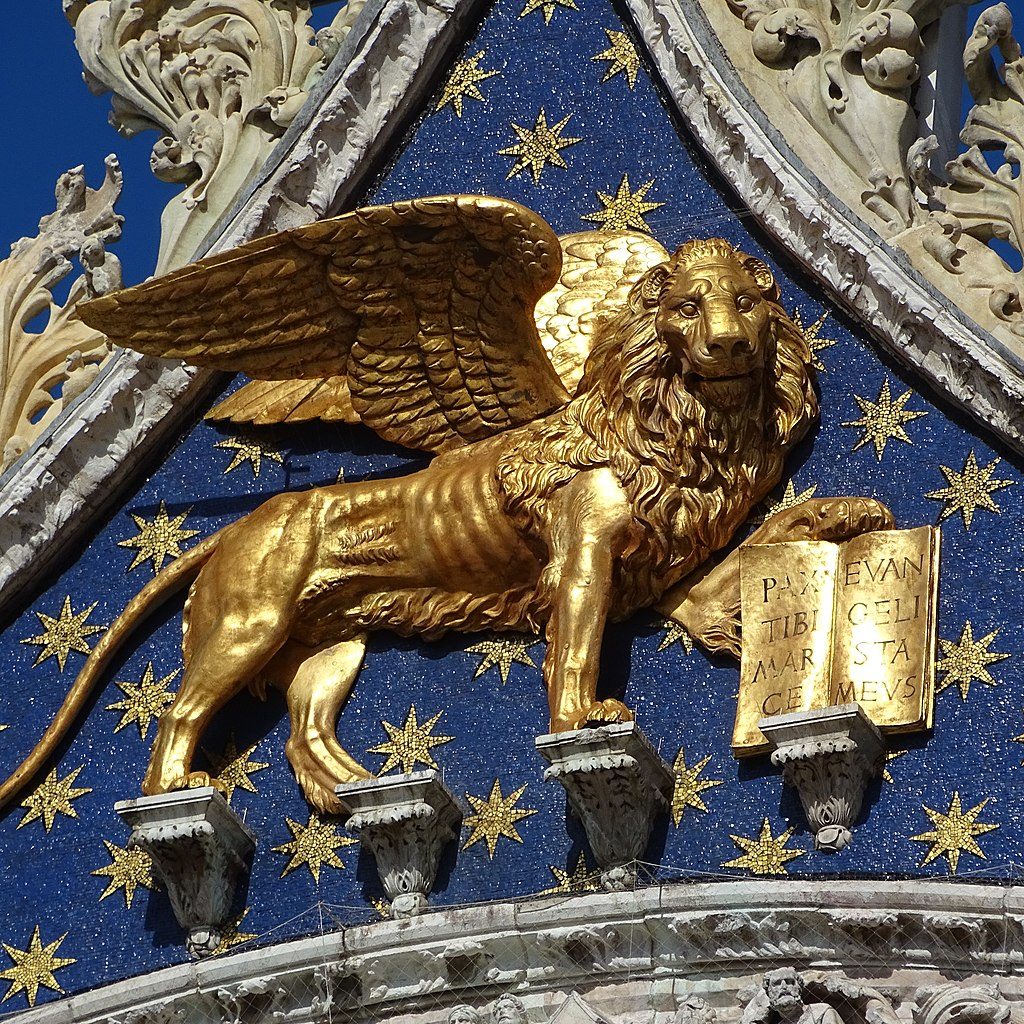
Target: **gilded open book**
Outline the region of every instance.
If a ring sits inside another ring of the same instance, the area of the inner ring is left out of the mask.
[[[765,717],[856,701],[881,729],[892,732],[926,729],[932,726],[939,547],[939,529],[926,526],[917,529],[869,532],[840,544],[813,541],[751,546],[741,548],[741,608],[743,639],[740,685],[732,745],[736,757],[761,753],[769,748],[756,723]]]

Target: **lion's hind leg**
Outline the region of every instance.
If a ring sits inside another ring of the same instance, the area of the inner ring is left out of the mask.
[[[274,683],[284,689],[291,725],[291,733],[286,745],[286,755],[309,802],[321,812],[336,813],[341,809],[334,792],[336,785],[370,777],[370,773],[344,750],[335,734],[338,715],[354,684],[362,664],[366,643],[365,634],[352,639],[310,647],[293,640],[286,644],[267,668],[267,673]]]

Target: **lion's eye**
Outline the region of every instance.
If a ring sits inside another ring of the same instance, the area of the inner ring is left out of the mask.
[[[681,314],[686,317],[696,317],[699,313],[699,308],[696,302],[688,301],[681,304],[678,308]]]
[[[738,309],[742,312],[750,312],[756,305],[755,299],[751,296],[745,294],[738,297],[736,304]]]

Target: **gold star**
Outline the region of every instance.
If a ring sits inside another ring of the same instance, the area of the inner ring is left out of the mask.
[[[723,780],[705,779],[698,778],[711,759],[709,754],[691,767],[686,765],[684,748],[680,748],[674,761],[673,768],[675,779],[672,801],[672,815],[674,824],[678,827],[687,807],[707,813],[708,809],[700,794],[706,790],[723,784]]]
[[[231,461],[224,471],[225,475],[231,472],[245,462],[250,462],[254,478],[259,476],[261,471],[262,459],[266,458],[283,464],[283,458],[280,452],[263,445],[256,440],[237,437],[223,440],[215,443],[214,447],[234,450],[234,454]]]
[[[479,83],[492,77],[499,75],[499,71],[485,71],[479,68],[478,63],[485,55],[485,51],[481,50],[473,56],[457,63],[452,71],[434,111],[440,111],[446,104],[451,103],[457,117],[461,118],[463,111],[463,101],[468,97],[486,104],[486,99],[479,89]]]
[[[382,897],[371,897],[370,900],[371,905],[382,920],[391,920],[391,903]]]
[[[579,10],[577,4],[572,0],[528,0],[519,17],[524,18],[535,10],[542,9],[545,24],[549,24],[557,6],[572,10]]]
[[[412,772],[418,762],[435,769],[439,767],[430,752],[432,748],[450,742],[454,736],[431,735],[431,731],[444,712],[440,712],[421,725],[418,723],[415,705],[411,705],[404,726],[399,728],[386,721],[380,723],[389,736],[389,741],[369,749],[369,753],[379,753],[387,755],[387,759],[380,771],[382,775],[400,764],[404,773]]]
[[[988,671],[986,666],[1009,657],[1009,654],[989,651],[988,647],[1000,630],[994,630],[978,640],[974,640],[972,623],[967,619],[959,644],[939,638],[939,642],[944,656],[936,662],[936,669],[947,673],[937,686],[937,692],[941,692],[954,684],[958,686],[962,700],[966,701],[972,681],[977,680],[988,686],[996,686],[996,681]]]
[[[985,854],[975,840],[976,837],[999,828],[997,824],[977,823],[977,817],[990,800],[986,799],[965,813],[962,812],[960,794],[954,791],[948,812],[944,813],[933,810],[923,805],[922,809],[934,825],[933,829],[919,835],[911,837],[912,841],[929,842],[932,846],[919,865],[923,867],[941,855],[946,855],[951,873],[956,874],[960,853],[965,851],[985,860]]]
[[[138,683],[115,680],[115,684],[125,695],[123,699],[106,706],[106,710],[118,710],[122,712],[121,720],[114,728],[115,733],[133,723],[137,725],[140,737],[145,740],[151,721],[159,719],[168,706],[173,702],[175,695],[168,690],[169,685],[179,673],[178,669],[156,681],[152,662],[148,662],[141,679]]]
[[[462,849],[466,849],[482,839],[486,842],[489,858],[493,859],[498,840],[503,836],[522,844],[523,840],[515,826],[517,822],[536,813],[536,809],[518,808],[514,806],[527,787],[526,783],[506,797],[502,795],[499,779],[495,778],[489,795],[486,799],[466,793],[466,797],[474,811],[466,816],[464,824],[473,830]]]
[[[152,859],[144,850],[136,848],[123,849],[108,841],[102,840],[113,862],[90,873],[95,876],[104,876],[109,879],[106,888],[99,898],[101,901],[118,890],[123,889],[127,908],[131,908],[136,889],[140,886],[150,889],[155,889],[155,884],[152,874]]]
[[[255,750],[258,743],[253,744],[239,754],[237,749],[234,734],[231,735],[220,755],[214,755],[205,750],[203,752],[212,767],[212,775],[226,788],[226,795],[229,800],[237,787],[253,794],[258,792],[249,774],[270,767],[268,763],[251,761],[250,757]]]
[[[17,825],[17,829],[41,817],[45,832],[51,831],[58,813],[74,818],[78,818],[78,814],[70,801],[92,792],[92,788],[76,788],[72,785],[85,766],[81,765],[69,773],[64,779],[57,779],[57,769],[53,769],[46,778],[21,804],[28,811]]]
[[[991,496],[995,491],[1012,485],[1014,481],[992,479],[992,474],[1000,459],[996,458],[983,469],[978,466],[974,452],[971,450],[960,474],[944,465],[939,467],[950,486],[925,494],[927,498],[945,501],[945,506],[938,517],[940,523],[957,511],[961,511],[966,530],[971,528],[974,512],[980,508],[999,514],[1001,510]]]
[[[909,752],[906,750],[886,752],[884,765],[882,773],[883,780],[894,785],[895,780],[890,771],[888,765],[896,760],[905,756]]]
[[[55,977],[55,972],[61,968],[76,963],[75,959],[55,956],[56,951],[67,936],[66,932],[53,942],[43,947],[40,936],[40,926],[36,925],[27,950],[18,950],[3,942],[3,947],[14,965],[0,973],[0,979],[12,981],[10,987],[0,1001],[4,1001],[21,991],[25,990],[29,1006],[35,1006],[39,986],[64,994]]]
[[[786,849],[786,845],[795,831],[791,828],[786,830],[777,838],[772,837],[769,821],[766,816],[763,821],[759,837],[754,839],[733,835],[729,836],[744,852],[741,856],[723,863],[721,867],[745,868],[758,875],[773,875],[778,876],[788,874],[785,864],[789,861],[805,854],[806,850]]]
[[[523,640],[513,637],[481,641],[466,648],[467,652],[482,655],[474,673],[474,678],[480,677],[496,665],[503,685],[507,683],[512,666],[516,663],[535,668],[537,666],[528,653],[529,648],[538,644],[539,640]]]
[[[180,529],[191,509],[171,519],[168,515],[164,501],[161,499],[156,517],[149,523],[143,517],[130,514],[140,532],[134,537],[117,542],[119,546],[138,549],[134,558],[126,571],[130,572],[148,560],[152,561],[154,573],[161,569],[165,560],[179,557],[182,553],[179,543],[198,535],[199,531]]]
[[[88,655],[91,650],[85,638],[93,634],[103,632],[106,627],[95,625],[85,625],[86,620],[99,602],[95,602],[83,611],[73,614],[70,596],[66,596],[59,617],[54,618],[41,612],[34,612],[43,627],[43,632],[37,636],[24,639],[20,643],[42,646],[42,649],[32,667],[36,667],[52,655],[58,659],[59,671],[63,672],[69,653],[73,651]]]
[[[828,312],[823,313],[814,323],[807,327],[803,325],[802,317],[798,310],[794,310],[790,318],[802,335],[810,350],[812,366],[819,372],[826,373],[826,369],[817,354],[834,346],[838,343],[837,339],[820,337],[820,333],[829,316]]]
[[[540,895],[557,894],[563,893],[571,894],[595,891],[599,888],[596,872],[590,870],[586,862],[584,853],[580,852],[575,866],[571,872],[553,865],[548,866],[556,881],[556,885],[540,891]]]
[[[633,44],[627,35],[619,31],[604,29],[606,35],[610,44],[608,48],[590,59],[597,61],[609,61],[609,66],[601,80],[605,82],[620,72],[624,74],[631,90],[635,87],[640,66],[640,58]]]
[[[291,858],[281,874],[282,878],[303,864],[308,867],[315,881],[319,884],[321,867],[325,865],[342,869],[345,865],[335,852],[338,848],[356,844],[359,840],[339,835],[334,824],[321,821],[316,813],[312,811],[306,826],[286,817],[286,824],[294,838],[280,846],[273,848],[273,852],[289,854]]]
[[[854,398],[863,414],[860,419],[843,423],[844,427],[863,428],[864,434],[855,444],[852,451],[856,451],[871,442],[875,448],[877,462],[881,460],[888,441],[897,440],[913,444],[904,427],[905,424],[926,415],[925,411],[906,411],[904,406],[914,393],[909,389],[894,401],[891,396],[889,381],[886,377],[875,402],[854,394]]]
[[[643,218],[644,214],[665,205],[664,203],[654,203],[645,201],[645,196],[654,183],[654,178],[644,184],[633,194],[630,190],[628,175],[623,174],[615,196],[597,190],[598,199],[604,204],[604,209],[599,211],[582,215],[581,219],[600,223],[601,229],[611,231],[629,229],[650,232],[650,228]]]
[[[791,478],[787,483],[782,496],[778,501],[769,503],[764,515],[764,521],[782,512],[787,511],[812,498],[816,491],[818,484],[813,484],[797,494],[794,483]]]
[[[693,639],[685,628],[681,624],[669,619],[663,619],[661,626],[665,633],[657,649],[659,652],[667,649],[677,643],[682,647],[687,655],[693,652]]]
[[[210,955],[214,956],[224,954],[233,947],[257,938],[257,933],[242,933],[240,930],[242,923],[251,911],[251,907],[246,907],[243,912],[223,929],[220,942]]]
[[[516,157],[517,161],[507,175],[508,179],[530,167],[535,184],[539,182],[542,172],[547,164],[565,169],[567,165],[559,150],[582,141],[581,138],[561,137],[561,132],[572,115],[567,115],[563,120],[552,126],[548,126],[544,109],[540,108],[533,130],[524,128],[513,122],[512,127],[520,141],[514,145],[505,149],[499,150],[499,155],[507,155]]]

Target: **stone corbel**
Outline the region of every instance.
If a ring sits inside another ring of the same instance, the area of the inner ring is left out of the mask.
[[[773,746],[772,763],[783,770],[785,782],[798,790],[806,817],[815,835],[815,848],[827,852],[837,852],[848,846],[852,839],[852,826],[860,812],[864,793],[869,782],[880,773],[886,748],[883,736],[859,705],[855,703],[799,712],[762,719],[758,727]]]
[[[198,957],[210,955],[221,943],[223,927],[230,921],[239,884],[248,876],[256,838],[215,788],[205,787],[115,803],[115,811],[132,829],[130,844],[146,852],[152,859],[155,872],[167,890],[176,919],[187,932],[186,947],[191,955]]]
[[[559,782],[566,791],[571,806],[581,820],[601,875],[602,884],[607,891],[632,889],[636,883],[636,863],[647,846],[656,816],[668,812],[674,784],[673,773],[633,722],[612,724],[597,728],[543,735],[536,739],[536,748],[549,764],[543,778]]]
[[[392,918],[405,918],[421,914],[427,905],[427,897],[433,886],[443,848],[457,837],[462,817],[462,811],[435,771],[429,770],[366,780],[337,787],[336,793],[349,816],[347,827],[357,834],[374,855],[380,879],[391,905]]]

